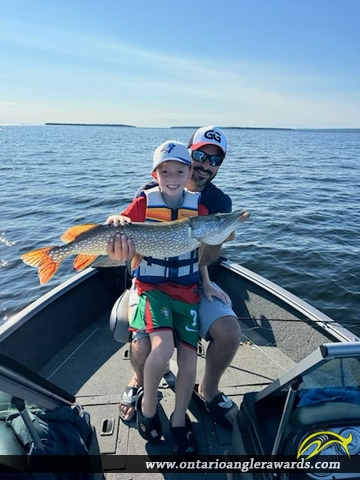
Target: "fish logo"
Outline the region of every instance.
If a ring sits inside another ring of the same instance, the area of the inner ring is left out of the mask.
[[[298,449],[297,458],[301,456],[308,450],[315,445],[315,447],[307,457],[305,457],[305,460],[317,455],[328,447],[333,444],[338,444],[344,449],[350,459],[350,456],[348,446],[352,441],[353,438],[351,432],[347,438],[333,432],[327,430],[316,432],[307,436],[303,441]]]

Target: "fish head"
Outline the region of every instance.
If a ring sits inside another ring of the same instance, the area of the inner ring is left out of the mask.
[[[229,213],[221,213],[204,216],[192,217],[191,222],[192,236],[200,242],[209,245],[218,245],[224,242],[240,223],[247,219],[250,215],[250,213],[245,211],[236,211]]]

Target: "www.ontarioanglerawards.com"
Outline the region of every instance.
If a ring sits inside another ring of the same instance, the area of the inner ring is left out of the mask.
[[[244,472],[277,472],[300,471],[308,470],[329,471],[340,470],[341,466],[340,461],[329,461],[319,460],[315,462],[307,461],[304,458],[292,461],[274,460],[273,461],[265,460],[260,461],[254,458],[248,458],[240,461],[236,460],[224,459],[217,458],[213,460],[198,459],[196,460],[185,460],[183,456],[181,460],[171,461],[145,461],[146,471],[151,472],[159,471],[164,472],[175,472],[180,470],[185,473],[197,471],[206,472],[222,471],[223,472],[235,471]]]

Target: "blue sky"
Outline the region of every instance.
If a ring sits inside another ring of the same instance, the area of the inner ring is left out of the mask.
[[[203,125],[308,128],[360,128],[360,0],[87,0],[1,0],[0,8],[0,124],[60,122],[79,123],[121,123],[142,126]]]

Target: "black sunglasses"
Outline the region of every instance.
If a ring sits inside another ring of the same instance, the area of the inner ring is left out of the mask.
[[[200,150],[196,150],[192,151],[191,156],[195,161],[202,163],[209,159],[209,165],[219,167],[222,163],[224,159],[224,156],[218,155],[210,155]]]

